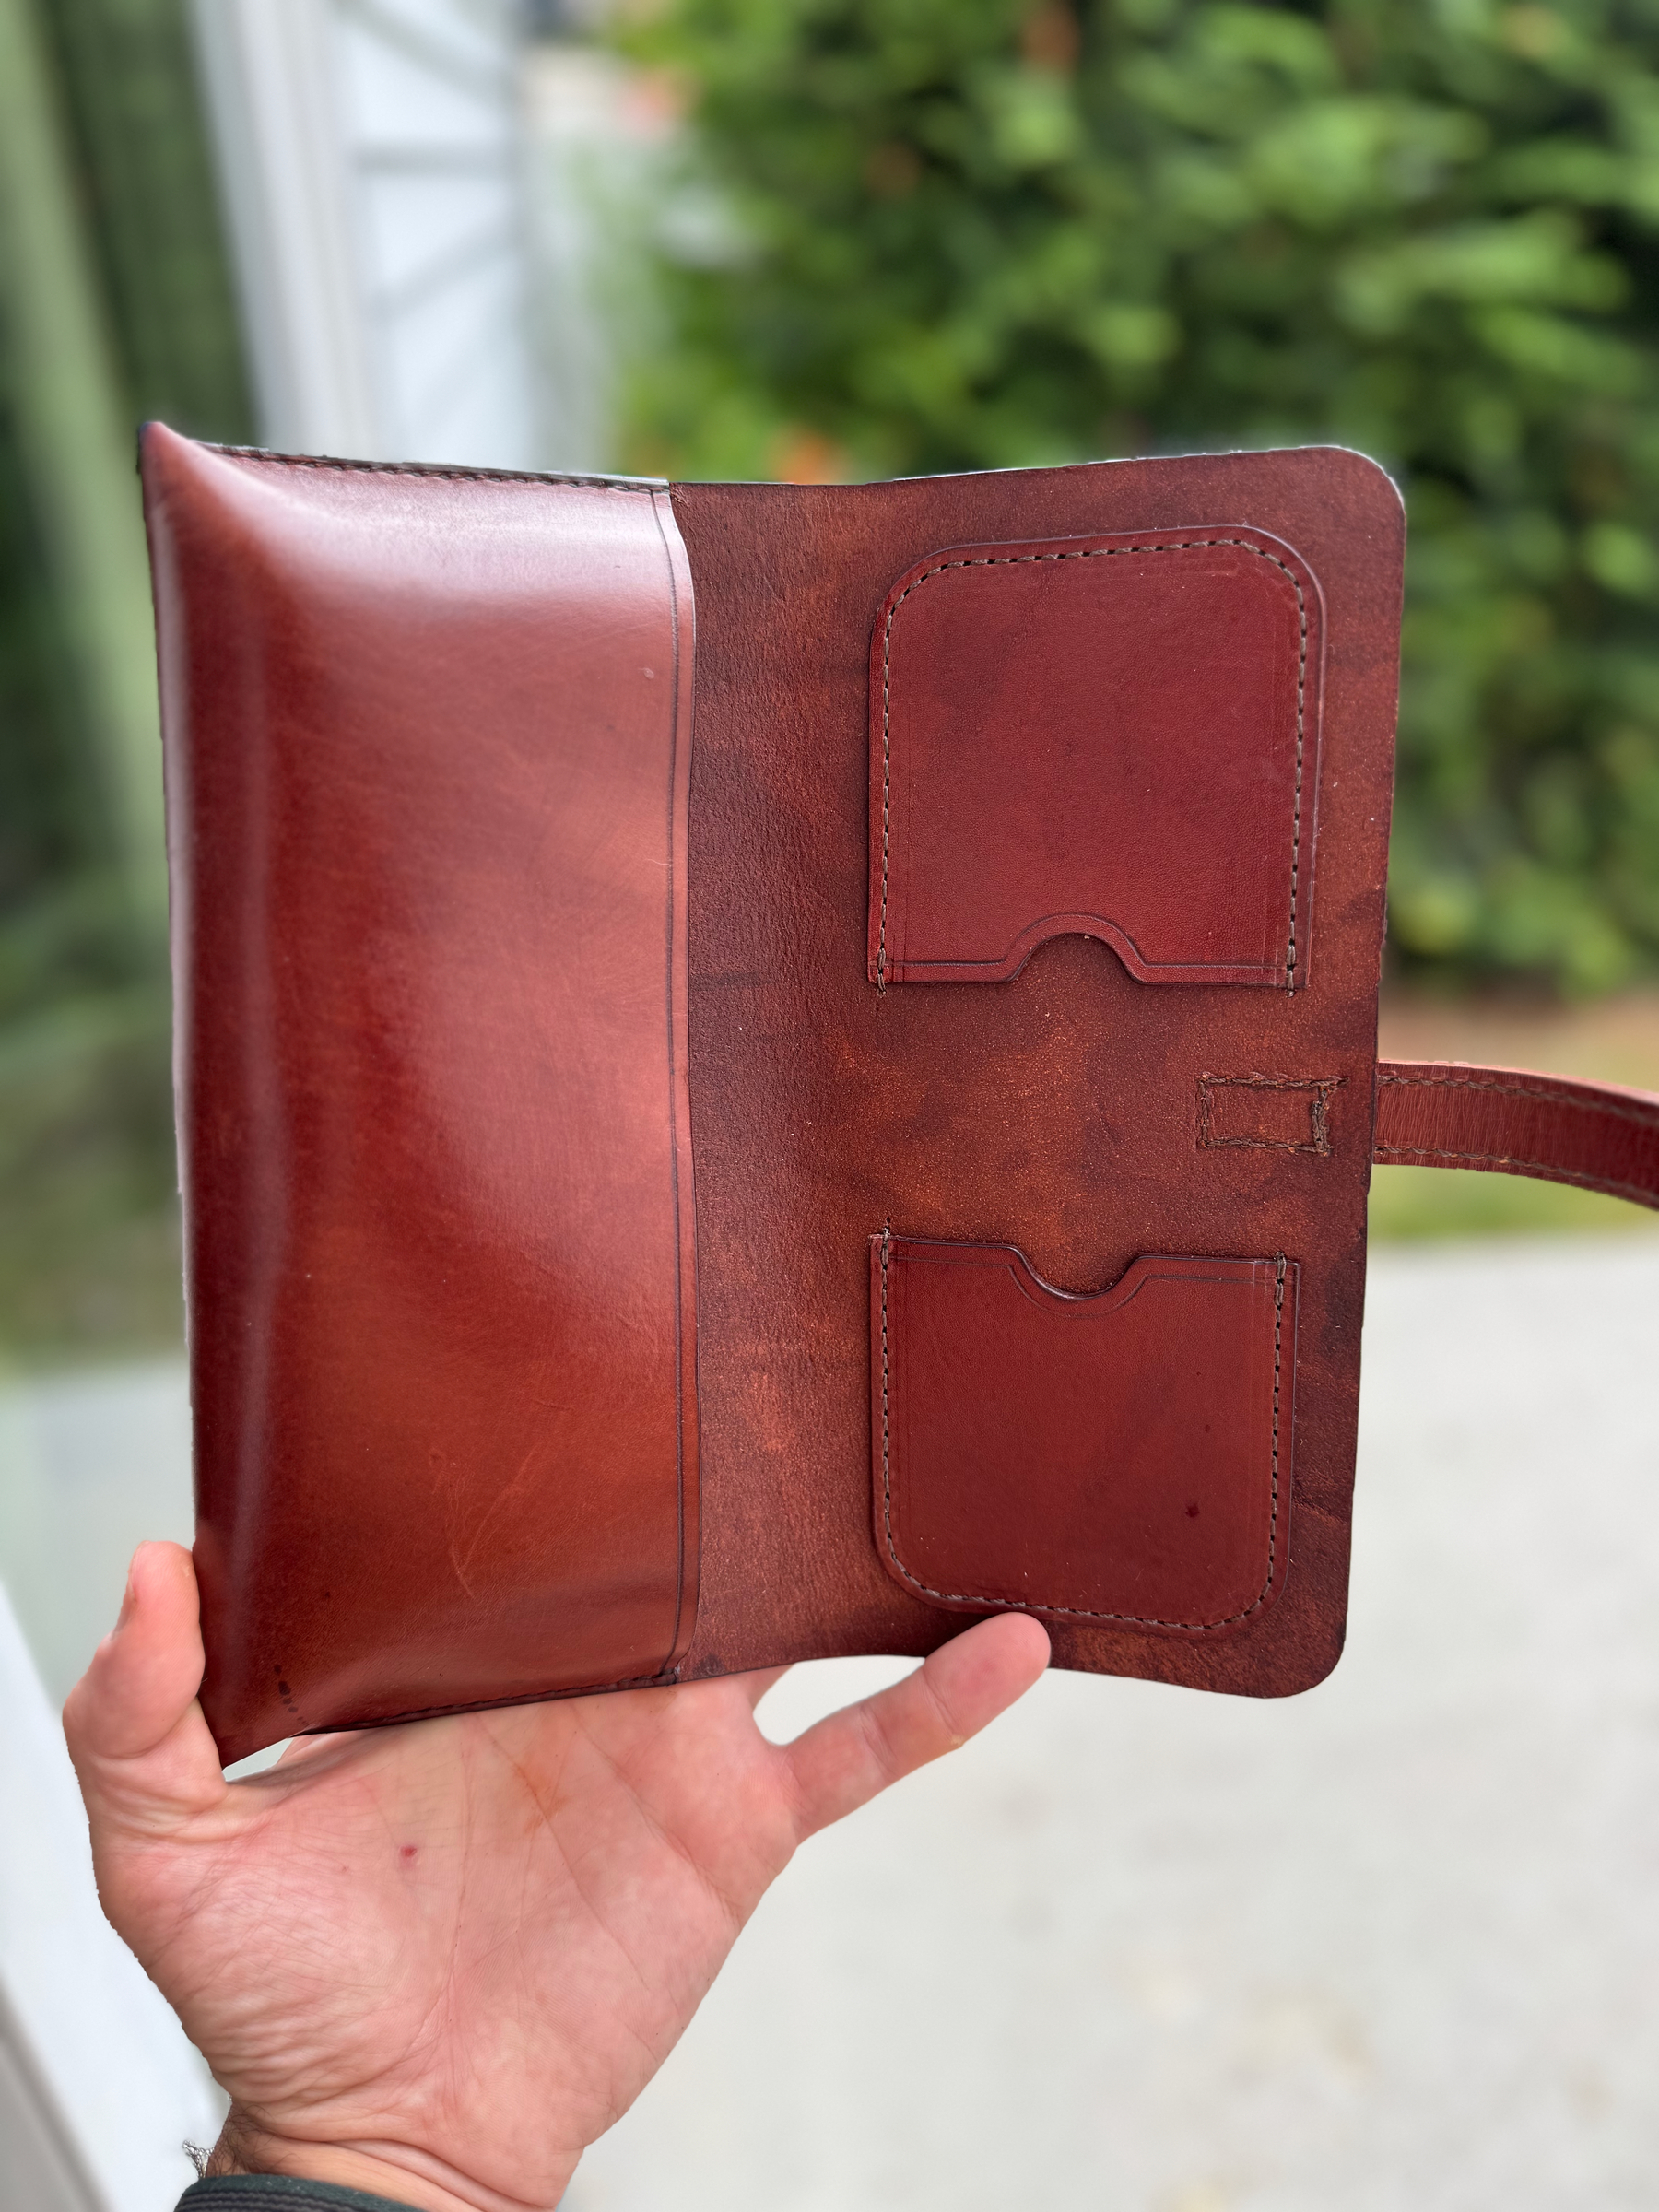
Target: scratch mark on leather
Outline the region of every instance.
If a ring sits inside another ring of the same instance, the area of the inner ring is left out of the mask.
[[[529,1488],[532,1467],[541,1450],[541,1439],[527,1450],[515,1471],[489,1500],[473,1524],[470,1533],[463,1532],[459,1513],[453,1510],[447,1545],[453,1569],[468,1600],[476,1603],[478,1596],[472,1579],[474,1567],[491,1527],[505,1506]]]
[[[881,1453],[884,1533],[888,1556],[899,1575],[921,1594],[946,1603],[984,1606],[988,1610],[1015,1610],[1201,1633],[1237,1624],[1259,1610],[1272,1593],[1277,1563],[1277,1529],[1280,1501],[1280,1441],[1283,1316],[1288,1260],[1282,1251],[1275,1255],[1275,1282],[1269,1538],[1266,1573],[1262,1587],[1251,1603],[1237,1612],[1214,1620],[1194,1622],[991,1596],[983,1593],[943,1592],[924,1583],[905,1565],[898,1551],[892,1527],[888,1286],[890,1223],[884,1228],[880,1241]]]
[[[926,567],[891,603],[884,628],[882,663],[882,859],[877,967],[878,994],[885,994],[888,974],[887,945],[890,851],[890,665],[893,625],[900,605],[932,577],[954,570],[1006,565],[1023,565],[1232,547],[1268,561],[1288,577],[1296,594],[1299,618],[1299,641],[1292,825],[1285,985],[1288,994],[1295,992],[1302,794],[1306,729],[1306,687],[1309,628],[1305,589],[1288,563],[1246,538],[1228,537],[1078,548],[1042,553],[952,558]]]

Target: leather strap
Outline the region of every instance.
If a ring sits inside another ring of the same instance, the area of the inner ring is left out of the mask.
[[[1377,1162],[1493,1171],[1571,1183],[1659,1209],[1659,1097],[1622,1087],[1586,1084],[1526,1071],[1445,1063],[1380,1062],[1377,1070],[1377,1103],[1373,1151]]]

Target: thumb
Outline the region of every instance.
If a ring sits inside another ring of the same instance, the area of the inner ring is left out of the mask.
[[[218,1802],[226,1788],[210,1733],[196,1700],[205,1665],[194,1564],[190,1553],[175,1543],[141,1544],[132,1562],[119,1618],[66,1701],[63,1723],[97,1843],[102,1828],[111,1823],[148,1832],[162,1832]]]

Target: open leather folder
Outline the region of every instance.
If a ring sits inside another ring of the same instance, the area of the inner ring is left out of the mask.
[[[1061,1665],[1263,1696],[1304,1689],[1335,1665],[1343,1636],[1372,1159],[1538,1174],[1659,1204],[1659,1100],[1526,1073],[1375,1062],[1405,524],[1389,478],[1340,449],[1146,460],[840,488],[661,484],[352,464],[205,447],[153,427],[144,440],[165,731],[206,1712],[227,1759],[293,1733],[844,1653],[924,1653],[978,1615],[1020,1606],[1045,1619]]]

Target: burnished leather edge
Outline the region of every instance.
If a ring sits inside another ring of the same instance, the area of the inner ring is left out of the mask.
[[[293,453],[253,445],[194,440],[203,449],[232,458],[266,461],[301,468],[397,476],[417,476],[453,480],[565,484],[604,488],[667,491],[668,479],[590,472],[542,471],[408,461],[385,461]]]
[[[651,495],[669,568],[673,617],[676,685],[669,830],[670,867],[668,971],[675,1203],[677,1236],[677,1358],[679,1389],[680,1587],[674,1638],[662,1672],[673,1676],[683,1663],[695,1632],[700,1571],[700,1511],[696,1308],[696,1211],[689,1088],[688,838],[695,647],[695,598],[689,562],[665,486]]]

